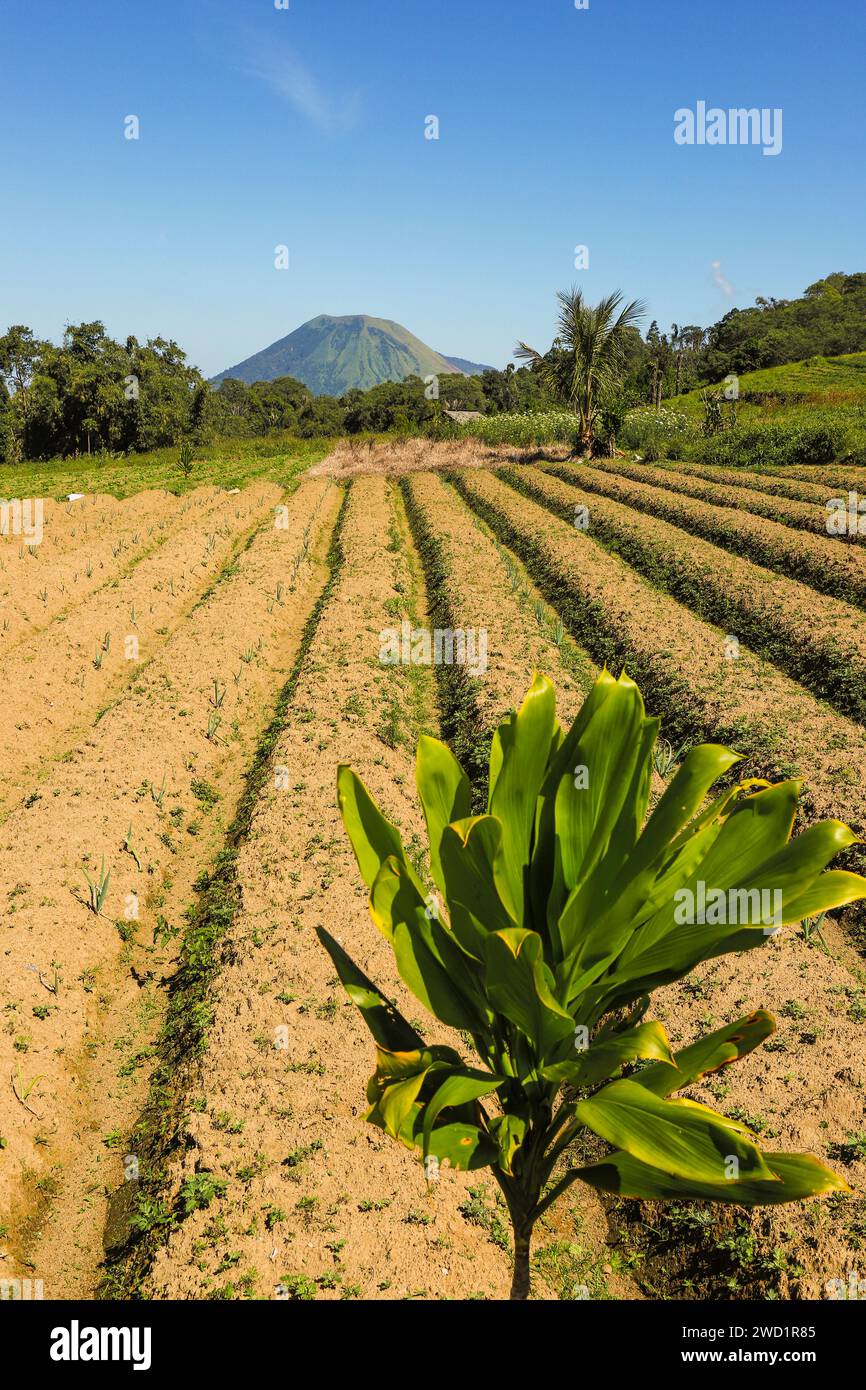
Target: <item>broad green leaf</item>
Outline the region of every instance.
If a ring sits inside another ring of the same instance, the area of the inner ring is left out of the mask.
[[[446,1025],[476,1033],[482,1030],[486,1021],[474,1011],[464,992],[464,988],[472,988],[471,963],[453,939],[449,940],[443,928],[428,917],[425,904],[403,866],[391,857],[381,867],[371,890],[371,913],[382,931],[391,940],[399,972],[406,985],[427,1008]],[[442,962],[448,959],[448,969]]]
[[[426,821],[430,850],[431,874],[438,888],[446,893],[440,857],[440,847],[446,826],[469,816],[471,807],[471,791],[468,778],[447,745],[431,737],[422,736],[418,743],[416,763],[416,783]]]
[[[711,787],[741,759],[741,755],[722,745],[707,744],[694,747],[688,752],[646,824],[637,849],[633,871],[646,867],[660,856],[669,853],[675,839],[699,811]]]
[[[809,917],[844,907],[856,901],[866,898],[866,877],[842,870],[831,870],[820,875],[807,889],[785,905],[785,917],[788,924],[798,923]]]
[[[339,978],[350,999],[359,1009],[375,1041],[383,1047],[397,1052],[423,1048],[423,1041],[392,1003],[355,964],[335,939],[322,928],[316,928],[317,936],[331,957]]]
[[[776,1020],[766,1011],[758,1011],[717,1030],[694,1044],[676,1053],[671,1066],[662,1061],[643,1069],[631,1079],[661,1097],[665,1097],[736,1061],[749,1053],[776,1030]]]
[[[773,1176],[756,1145],[742,1132],[742,1127],[705,1107],[678,1100],[664,1100],[632,1080],[619,1080],[611,1083],[596,1095],[579,1103],[576,1108],[577,1118],[605,1140],[651,1166],[691,1181],[724,1184],[732,1158],[736,1161],[738,1175],[744,1178],[772,1181]]]
[[[575,948],[588,916],[597,917],[603,909],[605,895],[635,844],[642,823],[650,783],[649,756],[658,725],[646,720],[641,695],[634,683],[622,675],[592,719],[575,750],[575,765],[561,779],[555,798],[555,845],[554,886],[548,912],[548,927],[559,939],[560,956],[565,957]],[[567,896],[566,905],[558,912],[560,898],[559,883]]]
[[[804,1154],[768,1153],[763,1156],[776,1181],[732,1180],[715,1183],[705,1183],[674,1176],[639,1161],[627,1153],[617,1152],[595,1163],[578,1169],[580,1178],[598,1190],[617,1194],[622,1197],[661,1200],[699,1199],[716,1202],[755,1206],[786,1203],[832,1192],[850,1190],[844,1181],[815,1158]]]
[[[574,1026],[572,1018],[556,999],[552,991],[552,980],[544,962],[542,941],[539,935],[517,927],[489,935],[485,951],[487,992],[492,1003],[525,1034],[532,1045],[539,1060],[556,1053],[561,1042],[573,1036]]]
[[[408,864],[399,832],[395,826],[385,818],[359,777],[347,765],[340,765],[337,778],[338,804],[363,879],[368,888],[372,887],[379,870],[386,859],[392,856]]]
[[[563,884],[554,880],[554,863],[556,842],[555,806],[558,789],[563,778],[570,771],[573,778],[577,763],[577,746],[591,720],[617,685],[617,680],[604,668],[583,703],[574,722],[554,751],[552,742],[548,769],[536,803],[535,842],[531,870],[532,899],[534,920],[539,923],[557,918],[567,896]]]
[[[468,1068],[462,1068],[459,1072],[452,1073],[443,1080],[425,1106],[422,1135],[424,1156],[430,1152],[430,1141],[436,1122],[443,1110],[462,1107],[494,1092],[502,1083],[504,1078]]]
[[[430,1134],[428,1151],[430,1155],[460,1171],[470,1171],[491,1166],[497,1159],[497,1147],[479,1126],[464,1122],[452,1122],[438,1127]],[[416,1134],[415,1147],[419,1142]]]
[[[546,678],[536,675],[523,704],[497,730],[496,738],[501,759],[498,775],[490,793],[488,811],[501,821],[504,879],[506,905],[515,921],[521,926],[524,919],[525,877],[529,861],[537,798],[546,774],[555,724],[555,694],[553,686]]]
[[[546,1079],[566,1081],[577,1087],[593,1085],[612,1076],[623,1064],[639,1059],[660,1059],[660,1064],[670,1064],[665,1068],[677,1075],[666,1031],[660,1022],[650,1021],[627,1031],[593,1043],[584,1051],[576,1054],[574,1059],[544,1068],[543,1075]]]
[[[490,1130],[491,1136],[498,1144],[498,1167],[509,1176],[513,1175],[513,1159],[525,1140],[527,1129],[527,1120],[519,1114],[510,1113],[498,1117],[491,1123]]]
[[[502,824],[496,817],[483,816],[463,820],[445,827],[441,843],[441,864],[445,887],[444,892],[449,905],[453,902],[463,903],[489,931],[506,929],[516,924],[503,903],[502,891],[508,893],[502,849]]]
[[[400,1081],[387,1086],[377,1104],[377,1111],[387,1132],[394,1138],[398,1137],[405,1121],[412,1110],[430,1069],[425,1069]]]

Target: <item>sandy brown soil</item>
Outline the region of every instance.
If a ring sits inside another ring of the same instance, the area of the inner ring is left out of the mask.
[[[417,1159],[361,1120],[373,1064],[370,1036],[336,979],[312,928],[323,924],[432,1040],[464,1044],[424,1014],[397,980],[391,952],[369,919],[366,898],[335,804],[336,767],[350,761],[400,828],[412,854],[423,858],[425,836],[413,786],[413,755],[418,732],[436,732],[437,685],[431,669],[390,667],[379,660],[383,629],[430,621],[398,477],[424,524],[438,538],[445,601],[463,628],[487,629],[488,668],[471,693],[477,730],[485,730],[524,693],[535,667],[554,677],[566,721],[577,708],[596,670],[522,567],[440,474],[462,468],[461,487],[529,534],[563,592],[598,615],[590,649],[600,633],[626,643],[663,691],[671,675],[690,689],[688,715],[697,732],[741,733],[752,749],[751,772],[797,768],[809,778],[809,816],[839,815],[866,830],[866,731],[834,713],[744,646],[736,662],[725,659],[725,634],[642,580],[622,561],[489,474],[504,463],[541,461],[535,452],[418,441],[378,450],[347,443],[314,471],[289,503],[289,530],[267,520],[275,500],[265,484],[228,499],[209,490],[183,500],[148,496],[142,537],[127,504],[92,503],[84,538],[81,515],[53,505],[38,560],[0,546],[0,603],[5,581],[15,625],[5,675],[14,670],[6,737],[30,738],[29,762],[6,766],[9,799],[26,793],[0,829],[0,1273],[44,1279],[46,1297],[92,1296],[99,1280],[109,1198],[124,1192],[126,1155],[147,1090],[193,883],[221,846],[275,696],[295,665],[305,622],[327,580],[326,553],[344,491],[333,480],[354,478],[343,530],[344,561],[302,665],[238,867],[242,902],[219,957],[224,963],[212,987],[213,1018],[205,1056],[190,1060],[177,1078],[185,1101],[165,1199],[174,1204],[184,1182],[209,1173],[226,1185],[159,1244],[141,1292],[150,1298],[503,1298],[509,1284],[505,1213],[490,1174],[443,1174],[429,1189]],[[762,951],[703,966],[691,980],[658,992],[656,1013],[678,1045],[762,1005],[780,1017],[771,1044],[689,1093],[751,1123],[767,1149],[805,1149],[833,1163],[854,1195],[756,1214],[751,1225],[782,1295],[822,1297],[826,1282],[861,1264],[866,1239],[866,976],[846,934],[833,921],[811,943],[792,930]],[[574,1187],[536,1233],[536,1297],[639,1297],[631,1226],[587,1190]],[[594,493],[589,508],[601,506],[718,575],[743,586],[771,621],[797,622],[791,595],[801,587]],[[130,678],[115,644],[82,691],[69,686],[89,644],[136,606],[143,661]],[[52,597],[90,549],[105,567],[88,596],[44,604],[20,583],[28,564],[49,578]],[[101,916],[87,909],[82,867],[112,869]],[[803,622],[821,631],[846,605],[796,599]],[[659,1205],[634,1207],[647,1230],[665,1219]],[[583,469],[620,489],[663,490]],[[684,507],[705,507],[697,498],[665,491]],[[848,609],[844,632],[862,641]],[[690,1296],[668,1278],[667,1297]],[[727,1228],[705,1227],[710,1246]]]
[[[437,473],[414,473],[409,484],[410,493],[426,524],[439,541],[448,573],[446,581],[447,599],[459,628],[487,632],[487,672],[472,684],[477,712],[477,728],[490,731],[522,699],[534,669],[550,676],[556,683],[559,719],[570,724],[596,678],[597,669],[573,643],[558,646],[554,638],[555,616],[519,565],[509,572],[505,559],[485,529],[451,487]],[[564,661],[567,652],[573,659]]]
[[[445,1173],[429,1190],[418,1161],[360,1120],[373,1053],[365,1026],[343,996],[311,928],[320,922],[339,937],[366,971],[392,990],[398,1004],[415,1021],[423,1011],[397,982],[391,954],[368,918],[363,890],[336,810],[334,782],[338,762],[349,759],[414,845],[423,828],[412,789],[410,742],[393,749],[376,734],[377,712],[388,706],[401,672],[378,662],[379,635],[411,586],[404,555],[386,552],[382,522],[396,498],[383,478],[356,482],[345,527],[345,565],[337,588],[321,620],[297,690],[294,715],[274,757],[292,769],[292,792],[271,790],[258,811],[241,866],[245,908],[228,944],[233,962],[219,980],[212,1043],[199,1075],[191,1077],[190,1094],[206,1095],[206,1110],[188,1116],[185,1154],[172,1182],[206,1169],[228,1180],[227,1196],[186,1220],[159,1255],[147,1292],[156,1297],[203,1297],[228,1284],[275,1298],[305,1277],[322,1298],[503,1297],[509,1281],[508,1259],[494,1241],[501,1216],[489,1176]],[[540,1233],[539,1256],[552,1286],[574,1298],[576,1285],[607,1281],[598,1236],[564,1208],[559,1217],[569,1234],[552,1225]],[[430,1035],[444,1040],[447,1031],[430,1021]],[[563,1244],[569,1247],[567,1270],[560,1259]],[[273,1045],[285,1028],[286,1049]],[[626,1281],[610,1276],[619,1291]]]
[[[126,688],[131,685],[254,530],[280,501],[281,491],[269,483],[237,496],[211,490],[184,500],[182,519],[172,520],[161,542],[79,603],[72,605],[41,631],[21,641],[5,658],[3,668],[4,696],[0,713],[0,736],[7,747],[16,749],[16,757],[5,761],[0,772],[0,817],[23,795],[33,796],[55,761],[65,756],[74,740]]]
[[[810,1150],[825,1159],[864,1131],[866,981],[861,960],[832,922],[826,930],[832,957],[788,932],[761,957],[728,958],[708,965],[693,979],[658,994],[658,1006],[676,1041],[690,1042],[698,1033],[760,1007],[781,1008],[795,1022],[810,1020],[795,1036],[786,1022],[779,1038],[791,1059],[768,1048],[724,1074],[724,1108],[741,1106],[775,1147]],[[866,794],[862,774],[846,787],[839,774],[848,767],[863,768],[866,742],[862,728],[829,712],[793,683],[744,650],[736,663],[724,659],[724,635],[639,579],[624,563],[599,551],[592,541],[487,475],[473,475],[464,482],[470,494],[487,499],[537,541],[551,566],[568,576],[576,596],[604,605],[606,625],[622,632],[646,657],[684,675],[703,706],[707,728],[729,729],[738,719],[764,733],[771,748],[783,730],[786,755],[808,772],[812,816],[837,815],[863,828]],[[760,1217],[765,1241],[783,1246],[792,1265],[802,1262],[803,1273],[791,1279],[804,1296],[820,1296],[825,1280],[840,1275],[840,1266],[857,1258],[857,1235],[851,1229],[866,1174],[862,1159],[854,1158],[843,1170],[855,1194],[850,1203],[815,1203]]]
[[[765,1252],[780,1251],[780,1292],[783,1297],[827,1298],[827,1280],[843,1278],[863,1263],[863,1226],[866,1215],[866,1156],[848,1153],[851,1139],[864,1131],[866,1078],[866,981],[861,962],[832,921],[822,931],[827,950],[806,944],[799,932],[788,929],[759,952],[709,962],[686,981],[658,992],[652,1013],[663,1020],[673,1043],[687,1045],[698,1037],[757,1008],[766,1007],[778,1020],[777,1034],[747,1058],[717,1074],[710,1084],[690,1088],[685,1094],[751,1125],[765,1151],[808,1152],[829,1163],[848,1182],[853,1194],[756,1212],[751,1219]]]
[[[189,503],[164,492],[150,490],[125,503],[108,496],[93,495],[65,505],[43,498],[44,517],[42,541],[31,546],[22,535],[0,535],[0,649],[5,655],[20,640],[42,630],[63,613],[70,612],[91,593],[108,585],[166,539],[174,527],[184,525]],[[216,490],[200,490],[195,505],[201,506],[208,494],[216,496]]]
[[[866,606],[866,549],[835,537],[797,530],[770,518],[724,506],[717,506],[672,490],[667,486],[653,485],[597,468],[568,464],[567,471],[582,487],[664,520],[738,554],[746,555],[760,564],[806,582],[813,587],[861,607]]]
[[[738,660],[726,658],[726,633],[695,617],[686,607],[654,588],[618,558],[605,552],[587,535],[550,514],[487,473],[464,474],[464,486],[471,495],[488,501],[540,547],[552,572],[562,576],[576,598],[604,609],[604,630],[618,641],[624,638],[649,669],[680,680],[691,693],[693,713],[707,731],[743,729],[756,750],[747,766],[753,774],[780,767],[806,775],[808,801],[816,817],[835,815],[862,831],[866,826],[866,786],[861,771],[866,762],[866,731],[859,725],[838,715],[742,645]]]
[[[0,1132],[6,1141],[0,1164],[0,1206],[8,1232],[3,1270],[32,1269],[43,1280],[47,1297],[92,1293],[100,1257],[106,1193],[122,1172],[123,1140],[137,1114],[163,1007],[162,986],[170,975],[193,880],[216,851],[247,763],[276,694],[288,674],[304,620],[314,600],[308,559],[303,560],[292,590],[295,563],[308,553],[304,533],[313,515],[311,542],[320,553],[335,520],[339,491],[325,481],[305,483],[289,504],[289,529],[277,529],[270,514],[231,572],[197,605],[127,691],[46,779],[38,798],[2,830],[0,990],[6,1003],[0,1042]],[[103,860],[112,877],[101,915],[88,910],[83,866],[96,878]],[[265,490],[255,488],[254,507]],[[210,719],[221,720],[206,736]]]

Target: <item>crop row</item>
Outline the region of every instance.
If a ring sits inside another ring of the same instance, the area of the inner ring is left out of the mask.
[[[330,580],[269,749],[255,800],[238,827],[229,873],[212,884],[195,936],[207,964],[192,996],[182,978],[173,1015],[174,1043],[158,1073],[163,1086],[183,1087],[172,1103],[173,1122],[156,1151],[151,1203],[161,1202],[169,1218],[148,1233],[151,1261],[132,1261],[119,1288],[153,1297],[273,1297],[275,1286],[288,1298],[500,1295],[508,1287],[504,1254],[460,1216],[473,1176],[453,1174],[430,1190],[408,1154],[364,1127],[361,1111],[374,1056],[364,1024],[339,987],[314,928],[334,933],[409,1018],[421,1010],[395,975],[385,943],[368,918],[365,893],[336,807],[336,766],[349,761],[417,854],[423,841],[423,821],[411,783],[416,734],[433,722],[432,686],[426,686],[417,712],[394,739],[381,714],[421,676],[378,657],[382,633],[405,620],[422,624],[430,615],[408,598],[415,584],[398,489],[383,476],[364,476],[352,482]],[[193,1126],[197,1153],[206,1157],[206,1201],[184,1209],[185,1152]],[[208,1024],[208,1053],[191,1033],[185,995]],[[165,1129],[158,1091],[150,1108],[154,1135]],[[285,786],[270,774],[281,766],[290,772]],[[191,1121],[188,1101],[203,1097]]]
[[[27,732],[15,757],[0,770],[0,802],[6,803],[25,784],[48,747],[53,757],[64,755],[76,734],[125,689],[139,680],[144,669],[206,592],[215,575],[231,563],[282,495],[271,483],[253,498],[218,495],[202,510],[187,515],[183,524],[175,525],[122,573],[43,629],[13,648],[3,664],[7,688],[0,717],[0,731],[10,740],[15,730]],[[31,679],[34,668],[39,672],[38,684]]]
[[[464,665],[443,665],[436,669],[441,731],[470,777],[479,807],[486,794],[486,778],[490,741],[495,726],[522,697],[528,671],[541,668],[555,678],[564,716],[573,718],[596,673],[584,654],[575,650],[541,598],[531,594],[521,568],[508,556],[503,556],[453,489],[435,472],[406,475],[400,483],[414,540],[423,568],[430,622],[434,628],[485,633],[486,669],[481,677],[472,676]]]
[[[708,739],[729,743],[745,755],[744,771],[753,775],[808,775],[805,806],[809,816],[836,815],[860,829],[866,827],[866,792],[859,769],[866,763],[866,732],[855,723],[819,704],[810,694],[743,646],[732,660],[724,634],[642,579],[622,560],[604,550],[590,538],[488,474],[464,473],[456,480],[460,492],[526,565],[533,579],[592,658],[614,670],[624,666],[642,687],[649,709],[662,715],[667,736],[680,742]]]
[[[206,517],[216,510],[227,511],[225,492],[202,490],[182,502],[168,494],[148,494],[134,502],[118,503],[111,499],[85,499],[70,505],[71,512],[52,502],[47,510],[42,541],[31,545],[23,535],[10,535],[0,540],[0,624],[5,655],[23,638],[29,639],[57,619],[71,613],[92,594],[122,579],[173,535],[189,526],[188,514],[192,508],[201,518],[204,531]],[[36,515],[30,507],[30,523]]]
[[[4,857],[10,882],[18,885],[9,951],[0,963],[0,993],[15,1006],[19,1037],[0,1037],[0,1061],[5,1075],[14,1074],[40,1121],[25,1116],[8,1094],[0,1095],[0,1130],[8,1140],[10,1162],[0,1171],[0,1205],[7,1210],[8,1182],[62,1152],[64,1167],[51,1167],[57,1207],[82,1229],[97,1221],[101,1204],[81,1199],[89,1181],[103,1191],[105,1157],[94,1138],[129,1120],[130,1093],[148,1067],[151,1022],[162,1010],[154,970],[170,965],[175,927],[191,884],[220,841],[221,801],[239,794],[243,768],[277,688],[300,622],[294,604],[272,602],[277,587],[298,559],[334,521],[333,489],[324,481],[309,484],[290,507],[285,531],[265,523],[219,583],[214,583],[122,697],[93,725],[85,742],[51,767],[50,795],[42,790],[26,798],[14,827],[4,826]],[[99,1006],[100,1047],[81,1049],[95,1017],[91,995],[97,981],[112,1010]],[[40,1251],[57,1297],[62,1283],[56,1251]],[[55,1216],[44,1238],[62,1244],[63,1220]],[[53,1136],[48,1154],[38,1148],[42,1124]],[[304,580],[311,580],[309,560],[302,561]],[[41,751],[49,764],[53,749],[48,742]]]
[[[817,504],[823,508],[833,491],[825,484],[804,481],[770,473],[737,468],[728,468],[692,462],[679,461],[658,466],[658,471],[664,475],[694,477],[718,483],[725,487],[740,487],[798,501]]]
[[[791,528],[767,518],[760,518],[725,507],[718,507],[667,489],[615,476],[601,469],[552,464],[545,471],[667,522],[801,582],[822,593],[866,608],[866,551],[853,545],[841,544],[839,540],[806,532],[794,533]]]
[[[827,497],[819,504],[776,496],[732,482],[730,473],[724,483],[716,479],[707,480],[667,468],[658,468],[616,460],[608,462],[597,462],[592,466],[597,470],[618,477],[624,477],[699,499],[720,507],[731,508],[778,522],[795,530],[812,531],[826,538],[828,513],[826,507]]]
[[[667,522],[635,512],[624,504],[586,493],[557,477],[533,468],[500,470],[498,476],[566,521],[573,523],[578,506],[585,507],[591,536],[620,556],[648,580],[677,598],[699,616],[724,628],[844,713],[866,725],[866,633],[861,613],[838,600],[818,595],[804,585],[757,566],[751,561],[721,551],[709,542],[687,535]]]

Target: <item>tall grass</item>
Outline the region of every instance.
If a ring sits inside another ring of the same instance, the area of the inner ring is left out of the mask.
[[[552,443],[573,443],[577,437],[578,428],[576,415],[563,411],[550,410],[533,413],[507,413],[486,417],[461,424],[460,433],[462,437],[473,437],[488,445],[509,445],[526,448]]]

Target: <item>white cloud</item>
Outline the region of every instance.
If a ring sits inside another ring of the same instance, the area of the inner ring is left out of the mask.
[[[360,103],[358,92],[354,91],[334,95],[326,91],[312,72],[289,46],[281,43],[262,43],[260,36],[253,41],[248,41],[242,64],[244,74],[264,83],[314,126],[327,133],[337,134],[346,132],[356,124],[359,115]]]
[[[722,291],[726,297],[733,297],[734,293],[734,289],[722,272],[720,260],[714,260],[711,264],[714,280],[716,284]]]

